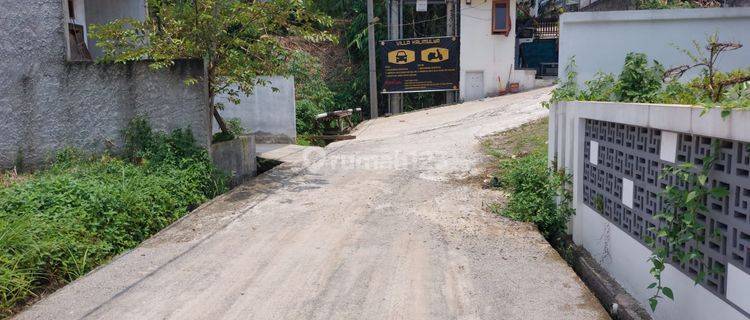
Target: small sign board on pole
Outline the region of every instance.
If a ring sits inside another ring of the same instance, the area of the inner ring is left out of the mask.
[[[459,89],[459,62],[460,42],[458,37],[436,37],[385,41],[381,41],[381,49],[383,56],[384,70],[382,94],[395,93],[441,91],[455,91]]]
[[[427,0],[417,0],[416,3],[416,11],[419,12],[427,12],[427,6],[428,4]]]

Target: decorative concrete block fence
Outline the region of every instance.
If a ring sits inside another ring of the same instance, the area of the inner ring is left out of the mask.
[[[722,267],[724,273],[708,275],[698,286],[694,285],[694,279],[700,268],[700,263],[668,266],[663,275],[664,283],[675,291],[675,301],[663,300],[654,315],[654,319],[747,319],[750,315],[750,111],[734,111],[726,118],[721,118],[721,110],[714,109],[703,115],[704,109],[689,106],[586,102],[562,102],[552,106],[550,111],[549,158],[573,175],[575,215],[570,228],[575,243],[582,246],[632,295],[646,307],[654,289],[646,289],[654,278],[649,274],[651,250],[644,240],[648,236],[655,238],[649,228],[659,223],[652,217],[665,207],[664,187],[678,183],[661,175],[663,169],[668,166],[691,162],[699,165],[702,158],[712,151],[712,143],[718,142],[718,156],[708,179],[709,186],[721,186],[729,191],[729,196],[719,199],[708,197],[708,212],[698,217],[709,232],[719,231],[719,237],[706,236],[704,243],[693,244],[702,253],[705,265]]]

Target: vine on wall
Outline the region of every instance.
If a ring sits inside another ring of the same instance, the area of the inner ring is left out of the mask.
[[[709,187],[710,174],[717,158],[719,147],[718,140],[716,140],[709,155],[703,158],[701,166],[691,163],[686,163],[665,167],[661,175],[663,179],[672,177],[676,184],[667,186],[662,194],[666,203],[666,209],[653,217],[659,221],[657,226],[649,229],[656,237],[645,237],[646,242],[652,249],[652,254],[649,260],[652,264],[650,271],[655,280],[647,289],[655,289],[654,294],[649,300],[650,308],[655,311],[660,299],[667,298],[674,301],[674,294],[672,289],[664,285],[662,275],[668,263],[688,264],[697,262],[700,266],[700,270],[694,279],[696,285],[702,282],[707,275],[724,273],[722,269],[715,266],[706,265],[703,254],[698,250],[698,246],[690,244],[703,243],[706,239],[706,228],[699,220],[699,215],[706,215],[708,211],[706,203],[709,196],[720,199],[727,196],[730,191],[721,187]],[[717,228],[711,237],[722,237]]]

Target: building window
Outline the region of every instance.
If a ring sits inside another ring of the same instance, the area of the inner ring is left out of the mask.
[[[62,0],[64,17],[65,39],[67,46],[67,55],[68,61],[88,61],[95,60],[102,57],[104,53],[101,48],[97,47],[95,40],[89,37],[89,26],[94,25],[103,25],[118,19],[127,18],[135,19],[141,21],[145,21],[147,12],[147,0]]]
[[[85,13],[84,0],[67,0],[66,20],[68,51],[68,61],[88,61],[92,60],[92,56],[89,50],[87,42],[87,28],[85,18]]]
[[[492,7],[492,34],[502,34],[507,36],[510,32],[511,28],[510,5],[509,0],[493,0]]]

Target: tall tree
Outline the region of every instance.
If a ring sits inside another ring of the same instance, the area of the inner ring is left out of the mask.
[[[267,75],[286,75],[290,72],[286,67],[290,54],[277,39],[283,36],[300,36],[310,41],[335,41],[335,37],[325,30],[333,25],[332,19],[312,8],[312,0],[148,0],[149,16],[143,21],[132,19],[119,19],[104,25],[92,26],[90,33],[104,53],[102,61],[125,63],[149,58],[152,69],[161,69],[171,67],[176,60],[188,58],[201,58],[206,61],[207,69],[206,79],[190,79],[186,80],[188,85],[203,80],[208,84],[210,108],[222,131],[228,133],[229,129],[218,111],[225,107],[215,101],[217,95],[227,95],[232,103],[239,103],[240,93],[251,94],[255,86],[266,84],[260,77]]]

